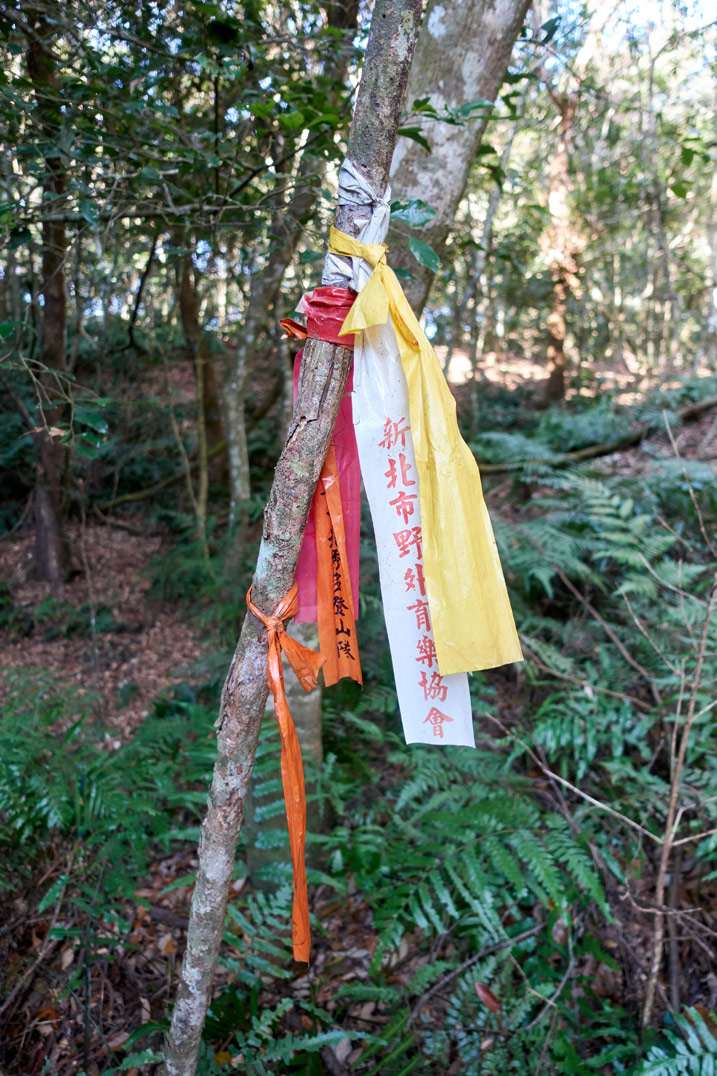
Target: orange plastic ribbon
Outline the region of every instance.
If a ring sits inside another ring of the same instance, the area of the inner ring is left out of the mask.
[[[326,660],[323,669],[325,684],[331,686],[346,676],[362,684],[362,676],[356,635],[355,610],[349,573],[342,505],[335,451],[332,441],[328,450],[314,496],[313,509],[317,556],[317,616],[320,651]]]
[[[282,650],[306,692],[317,686],[317,676],[324,659],[322,655],[298,642],[286,633],[284,621],[296,615],[298,604],[298,589],[295,582],[290,591],[278,604],[272,616],[265,616],[251,601],[252,587],[247,594],[247,608],[266,626],[268,647],[267,660],[267,681],[274,700],[275,714],[281,735],[281,771],[293,869],[292,940],[294,960],[308,963],[310,951],[310,929],[306,875],[304,857],[306,830],[306,804],[302,757],[298,738],[286,699],[282,661]]]
[[[285,338],[291,338],[295,339],[306,340],[308,333],[306,328],[291,318],[281,319],[279,323],[285,334]]]

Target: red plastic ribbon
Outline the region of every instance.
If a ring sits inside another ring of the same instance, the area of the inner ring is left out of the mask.
[[[354,345],[354,336],[339,337],[339,333],[348,314],[356,298],[356,294],[353,290],[335,286],[323,286],[314,289],[310,295],[305,295],[300,308],[306,315],[306,326],[308,336],[337,344],[353,349]]]
[[[292,943],[294,960],[308,963],[310,952],[310,929],[306,875],[304,856],[306,829],[306,804],[302,757],[298,738],[286,698],[282,662],[282,650],[306,692],[317,686],[318,672],[324,660],[322,655],[298,642],[287,634],[284,621],[294,616],[298,607],[298,590],[295,582],[290,591],[279,603],[272,616],[265,616],[251,601],[252,587],[247,594],[247,608],[266,626],[268,647],[267,660],[267,681],[274,700],[275,712],[281,738],[281,771],[293,869]]]
[[[352,608],[351,625],[355,618],[355,596],[358,591],[358,566],[360,531],[360,470],[353,421],[351,398],[354,374],[350,371],[332,439],[333,459],[329,453],[323,467],[308,520],[297,571],[299,590],[298,622],[318,622],[321,648],[328,658],[324,671],[326,683],[333,683],[343,675],[348,675],[361,682],[355,644],[355,625],[350,636],[343,633],[349,630],[346,619],[341,621],[344,604]],[[355,292],[339,287],[322,287],[303,297],[299,310],[306,315],[308,335],[336,343],[353,346],[353,338],[338,335],[355,299]],[[333,574],[331,557],[336,558],[339,551],[342,583],[335,604],[330,589],[336,581]],[[330,655],[336,654],[341,645],[343,653],[336,668]],[[295,388],[298,380],[301,351],[295,366]],[[336,544],[329,557],[325,555],[332,542]],[[329,497],[321,496],[329,485]],[[318,550],[324,555],[319,559]]]

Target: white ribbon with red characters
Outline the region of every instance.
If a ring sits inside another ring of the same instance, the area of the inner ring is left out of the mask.
[[[362,475],[375,531],[382,597],[403,728],[406,742],[475,746],[467,673],[443,676],[439,674],[422,569],[422,534],[418,484],[412,438],[408,420],[408,392],[391,320],[385,325],[357,333],[354,360],[354,421]]]
[[[404,733],[407,742],[475,746],[467,673],[440,676],[438,667],[423,576],[421,514],[413,443],[408,421],[408,392],[391,317],[386,324],[355,334],[353,412],[361,473],[374,525],[384,612]],[[367,220],[358,237],[362,243],[383,243],[390,216],[390,189],[383,198],[376,195],[348,159],[339,173],[339,203],[360,206]],[[328,255],[335,274],[323,283],[349,285],[358,293],[371,275],[372,268],[360,258],[353,258],[351,271],[346,258]]]

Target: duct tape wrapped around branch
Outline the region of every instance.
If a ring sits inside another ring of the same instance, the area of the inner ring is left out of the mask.
[[[363,244],[383,243],[388,230],[390,215],[390,186],[382,196],[375,192],[351,161],[346,157],[339,171],[338,205],[358,207],[357,224],[363,220],[358,237]],[[355,292],[360,292],[371,276],[371,268],[360,258],[347,259],[330,250],[326,260],[322,283],[352,287]]]

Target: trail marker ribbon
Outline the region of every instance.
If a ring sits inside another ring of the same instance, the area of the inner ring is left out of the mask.
[[[299,600],[297,622],[318,622],[320,652],[327,658],[323,668],[324,682],[330,686],[346,676],[362,683],[355,624],[360,532],[360,472],[351,404],[352,376],[350,372],[328,452],[321,471],[308,519],[296,572]],[[315,337],[353,348],[353,339],[340,339],[338,335],[357,294],[344,287],[324,286],[304,295],[298,308],[307,318],[306,330],[287,319],[282,325],[290,335]],[[295,362],[294,389],[296,395],[302,351]]]
[[[304,857],[306,830],[306,804],[302,757],[298,738],[286,698],[282,662],[283,651],[303,688],[308,692],[317,685],[317,676],[324,659],[320,654],[298,642],[287,634],[284,621],[294,616],[298,606],[297,586],[295,582],[290,591],[279,603],[271,616],[264,615],[251,601],[251,587],[247,595],[247,608],[266,626],[268,647],[267,658],[267,681],[274,700],[275,714],[281,737],[281,771],[293,869],[292,941],[294,960],[308,963],[310,952],[310,929],[306,875]]]
[[[356,343],[355,377],[364,385],[360,364],[376,340],[376,328],[392,323],[408,394],[408,416],[385,416],[389,419],[408,418],[415,455],[422,526],[422,563],[438,668],[441,676],[493,667],[523,659],[494,537],[483,495],[478,465],[458,429],[455,405],[436,356],[386,259],[386,245],[361,243],[335,228],[331,229],[329,249],[334,254],[364,259],[373,269],[345,321],[340,334],[363,333]],[[398,513],[409,506],[405,498],[395,506]],[[404,531],[413,522],[406,510]],[[357,435],[363,418],[357,408]]]

